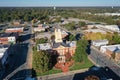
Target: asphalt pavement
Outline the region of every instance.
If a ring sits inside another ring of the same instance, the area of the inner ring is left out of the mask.
[[[10,53],[10,54],[7,60],[7,65],[5,69],[2,69],[1,73],[0,71],[1,77],[0,75],[0,80],[4,80],[2,79],[7,80],[24,80],[25,78],[26,77],[32,75],[28,73],[32,70],[28,67],[28,64],[31,63],[27,61],[29,61],[28,59],[30,54],[29,50],[31,50],[30,39],[31,39],[31,35],[32,31],[30,26],[29,29],[23,33],[19,34],[22,36],[22,41],[21,43],[17,43],[13,45],[11,45],[9,53]]]
[[[118,63],[116,63],[110,58],[103,53],[102,53],[96,48],[92,46],[91,49],[91,53],[89,54],[89,58],[96,63],[96,65],[104,67],[108,67],[109,68],[116,74],[120,77],[120,66],[118,65],[116,64]],[[110,73],[109,73],[109,74],[113,75]]]

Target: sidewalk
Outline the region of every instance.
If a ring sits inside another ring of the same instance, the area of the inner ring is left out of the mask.
[[[57,73],[58,74],[53,74],[42,76],[37,77],[38,80],[48,80],[49,79],[61,77],[70,75],[74,75],[74,74],[83,72],[88,71],[88,68],[83,69],[77,70],[67,72]]]

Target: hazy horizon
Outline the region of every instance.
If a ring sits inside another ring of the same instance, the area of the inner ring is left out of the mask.
[[[94,6],[92,7],[97,6],[102,6],[100,7],[105,6],[112,6],[110,7],[115,6],[120,6],[120,0],[75,0],[77,1],[73,0],[75,1],[71,0],[10,0],[12,1],[8,0],[0,0],[0,7],[50,7],[54,6],[63,7],[87,7],[85,6],[89,7]]]

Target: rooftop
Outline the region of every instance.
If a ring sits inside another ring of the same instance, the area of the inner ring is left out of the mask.
[[[19,34],[17,33],[2,33],[1,35],[0,33],[0,37],[5,37],[16,36]]]
[[[11,45],[4,45],[0,44],[0,49],[3,48],[7,48]]]
[[[105,34],[106,34],[106,31],[105,31],[98,29],[87,29],[89,30],[85,30],[85,32],[91,32],[95,33],[99,32]]]
[[[106,39],[102,40],[93,40],[92,42],[100,43],[103,42],[108,42],[108,40]]]
[[[103,53],[106,52],[106,49],[111,50],[109,51],[116,52],[118,50],[120,50],[120,44],[116,44],[118,45],[111,45],[105,46],[101,46],[101,49],[100,49]]]
[[[67,47],[68,47],[68,44],[67,44],[63,42],[61,43],[53,43],[53,46],[51,47],[56,48],[62,45],[62,46]]]
[[[115,52],[120,54],[120,49],[116,51]]]
[[[76,47],[76,41],[71,41],[69,42],[68,43],[69,47]]]
[[[40,50],[48,50],[52,49],[52,47],[50,43],[44,43],[42,44],[38,44],[38,49],[37,47],[38,52]]]

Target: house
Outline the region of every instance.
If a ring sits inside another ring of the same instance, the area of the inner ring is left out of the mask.
[[[109,41],[105,39],[103,40],[94,40],[92,41],[92,45],[98,47],[103,46],[108,44],[109,42]]]
[[[18,39],[18,33],[4,33],[0,34],[0,44],[12,44],[10,43],[15,44],[17,39]]]
[[[24,27],[10,27],[12,28],[8,28],[4,31],[7,33],[12,33],[16,32],[21,33],[24,31]]]
[[[10,46],[11,45],[0,45],[0,66],[3,67],[4,66],[9,55],[8,50]]]

